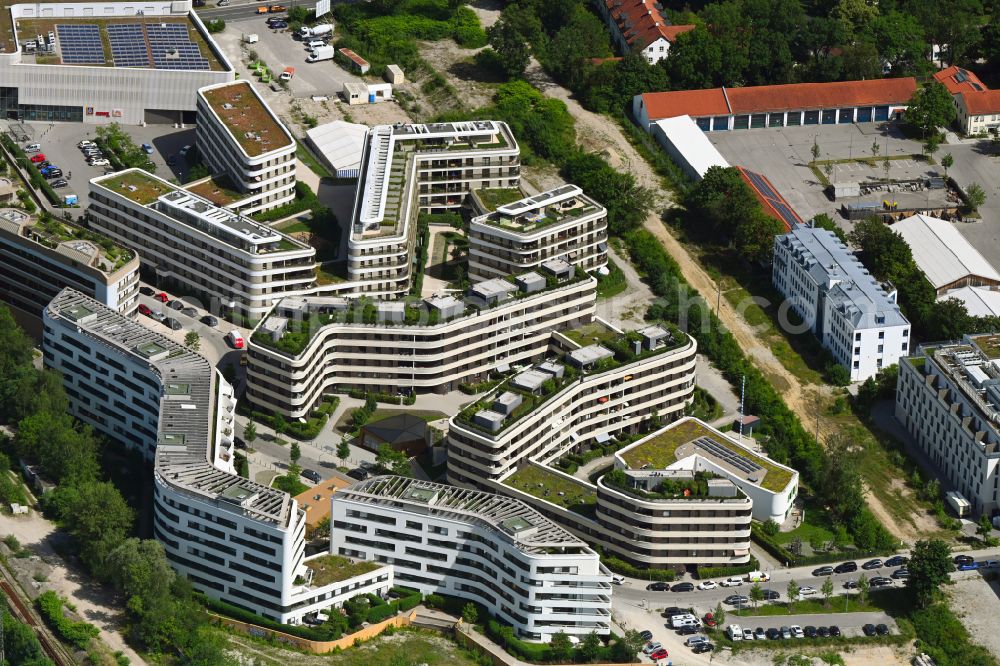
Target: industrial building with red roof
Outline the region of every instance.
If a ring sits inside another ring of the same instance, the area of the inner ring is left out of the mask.
[[[917,89],[916,80],[911,77],[903,78],[821,83],[809,83],[648,93],[637,95],[633,101],[634,116],[642,127],[647,129],[657,120],[685,115],[690,115],[704,132],[739,129],[804,125],[837,124],[886,121],[900,115]]]
[[[634,52],[640,54],[650,63],[655,63],[667,57],[671,46],[675,42],[678,35],[695,29],[695,25],[674,25],[663,15],[660,3],[656,0],[596,0],[597,7],[608,24],[612,34],[622,53]]]
[[[972,72],[956,66],[951,66],[935,73],[934,78],[945,86],[952,95],[957,114],[956,123],[965,135],[974,135],[996,130],[1000,124],[1000,90],[991,90]]]

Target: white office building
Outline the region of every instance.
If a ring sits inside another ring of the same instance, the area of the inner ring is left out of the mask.
[[[307,293],[316,286],[315,248],[240,214],[216,206],[199,196],[139,169],[131,169],[90,180],[89,227],[138,252],[153,282],[164,287],[175,285],[188,292],[199,294],[208,309],[257,321],[269,311],[273,303],[286,296]]]
[[[174,569],[207,595],[277,621],[294,623],[362,593],[385,593],[392,585],[392,568],[373,565],[350,577],[337,574],[347,570],[346,561],[327,555],[305,558],[305,513],[288,494],[237,476],[234,466],[233,422],[236,404],[233,389],[204,357],[81,294],[68,289],[59,294],[44,311],[43,355],[46,367],[61,371],[73,415],[116,442],[140,451],[154,463],[153,530]]]
[[[540,268],[547,261],[558,259],[588,271],[607,266],[607,210],[584,193],[579,187],[569,184],[498,207],[496,211],[471,219],[469,234],[469,277],[473,280],[485,280]]]
[[[447,594],[480,603],[503,622],[512,626],[519,639],[548,642],[559,631],[582,639],[587,634],[609,635],[611,616],[611,577],[595,550],[520,501],[499,495],[400,477],[380,475],[333,494],[331,520],[331,553],[393,565],[397,582],[427,594]]]
[[[964,340],[923,346],[911,357],[901,361],[896,394],[895,417],[909,433],[945,489],[959,492],[970,502],[973,513],[990,515],[1000,509],[1000,431],[1000,335],[967,336]]]
[[[798,227],[786,234],[776,237],[773,261],[773,284],[786,298],[788,304],[839,363],[849,370],[851,381],[862,381],[875,375],[882,368],[896,363],[909,352],[910,328],[897,303],[895,290],[891,285],[881,284],[869,273],[850,250],[830,231],[811,227]]]
[[[197,144],[199,155],[212,171],[212,179],[189,188],[219,205],[249,215],[279,207],[294,200],[296,177],[296,142],[290,132],[266,104],[249,81],[245,80],[214,85],[198,90],[197,106],[198,110]]]
[[[56,2],[8,4],[4,8],[8,20],[5,34],[0,37],[0,109],[6,118],[33,121],[71,121],[95,124],[114,122],[125,124],[194,122],[196,91],[204,86],[234,81],[234,69],[210,35],[188,0],[173,1],[155,0],[138,4],[127,2]]]
[[[446,392],[457,389],[461,383],[484,381],[493,370],[540,358],[548,349],[551,331],[587,322],[594,316],[597,280],[564,263],[565,272],[554,275],[531,272],[509,279],[496,279],[474,284],[463,297],[444,296],[406,301],[372,301],[334,297],[291,298],[280,302],[254,332],[249,342],[246,398],[263,409],[293,418],[306,417],[326,393],[355,389],[386,392]]]
[[[51,219],[43,223],[25,212],[15,209],[0,209],[0,300],[39,318],[45,306],[65,287],[70,287],[96,299],[104,305],[125,315],[133,315],[138,306],[139,270],[138,254],[101,236],[61,220]]]

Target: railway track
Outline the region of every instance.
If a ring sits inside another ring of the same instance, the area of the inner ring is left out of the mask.
[[[32,628],[45,654],[58,666],[75,666],[76,662],[50,633],[24,600],[10,580],[10,575],[5,568],[0,567],[3,577],[0,581],[0,587],[16,619]]]

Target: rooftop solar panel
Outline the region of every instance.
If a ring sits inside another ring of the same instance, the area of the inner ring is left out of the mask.
[[[695,445],[704,449],[719,459],[736,468],[748,474],[764,469],[748,457],[736,452],[712,439],[707,437],[701,437],[694,441]]]
[[[107,26],[107,30],[111,47],[113,61],[116,66],[129,67],[150,67],[149,51],[142,25],[138,24],[112,24]]]
[[[56,29],[58,36],[61,59],[64,64],[105,64],[104,51],[100,36],[100,28],[95,24],[57,24]]]

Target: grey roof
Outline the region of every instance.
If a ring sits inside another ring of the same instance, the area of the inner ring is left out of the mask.
[[[470,287],[470,293],[477,296],[487,299],[506,296],[517,289],[515,285],[508,281],[501,278],[494,278],[492,279],[477,283]]]
[[[389,443],[402,443],[426,438],[427,423],[424,419],[407,413],[403,413],[389,417],[373,423],[365,424],[364,429],[367,434],[374,435],[383,441]]]
[[[512,383],[515,386],[530,391],[535,391],[541,388],[544,382],[552,378],[551,374],[539,371],[535,369],[529,369],[520,373],[513,378]]]
[[[550,553],[552,548],[569,548],[577,552],[591,552],[587,544],[521,501],[496,494],[396,476],[379,476],[358,483],[349,488],[338,491],[334,496],[334,501],[347,500],[413,511],[438,517],[466,522],[477,522],[484,527],[504,535],[524,553]]]
[[[583,366],[589,365],[602,360],[613,357],[615,353],[600,345],[594,344],[568,352],[567,356],[578,365]]]
[[[161,377],[164,393],[160,400],[158,443],[153,472],[166,483],[201,499],[222,503],[238,503],[250,518],[288,525],[292,504],[288,494],[215,468],[210,461],[214,439],[214,411],[220,407],[216,404],[216,371],[205,358],[168,338],[106,307],[97,301],[67,287],[48,304],[48,315],[54,319],[65,318],[97,341],[125,354],[140,358]],[[89,312],[88,316],[76,318],[81,309]]]
[[[824,229],[801,226],[780,237],[778,241],[791,248],[793,260],[803,266],[820,289],[827,292],[827,298],[846,318],[850,319],[855,329],[880,328],[905,325],[909,323],[902,314],[897,303],[864,267],[853,253],[830,231]]]
[[[1000,274],[958,230],[949,222],[938,218],[917,214],[896,223],[892,226],[893,230],[900,234],[910,247],[914,261],[930,282],[937,289],[970,276],[979,277],[1000,283]]]

